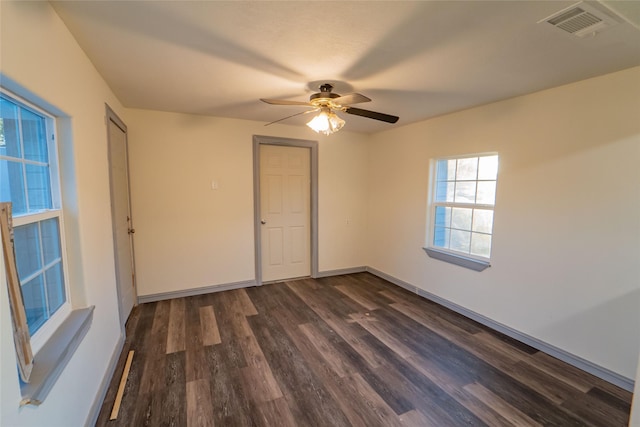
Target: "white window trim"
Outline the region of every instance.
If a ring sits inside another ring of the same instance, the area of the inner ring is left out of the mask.
[[[495,212],[495,205],[461,203],[449,202],[435,202],[435,185],[437,178],[437,161],[442,160],[460,159],[499,155],[496,151],[479,153],[438,157],[430,159],[429,164],[428,199],[427,200],[427,220],[426,241],[423,249],[427,254],[431,258],[446,262],[477,271],[482,271],[491,266],[491,258],[460,252],[453,250],[434,246],[433,244],[435,225],[435,210],[437,206],[458,207],[484,209],[490,209]],[[492,245],[491,249],[493,250],[493,231],[492,234]],[[497,177],[496,179],[496,189],[497,187]]]
[[[13,227],[36,223],[47,219],[58,218],[62,271],[64,280],[65,302],[56,311],[31,337],[31,345],[33,353],[36,354],[61,325],[72,310],[72,305],[70,299],[70,289],[68,277],[68,267],[64,222],[64,215],[61,197],[61,184],[59,172],[59,155],[56,130],[56,117],[19,96],[0,87],[0,92],[17,105],[21,105],[45,117],[45,127],[48,155],[48,163],[34,161],[26,159],[21,159],[23,164],[49,165],[49,178],[52,204],[53,208],[25,214],[13,215]],[[0,158],[15,161],[16,158],[8,156],[0,156]],[[24,156],[24,149],[22,145],[21,150]]]
[[[59,232],[66,301],[31,338],[31,345],[34,356],[34,364],[29,383],[20,382],[22,400],[19,405],[40,405],[46,397],[91,326],[95,306],[74,309],[72,306],[68,268],[64,223],[59,162],[60,155],[56,132],[56,117],[25,99],[21,94],[26,94],[33,99],[33,95],[7,78],[3,83],[10,84],[12,92],[0,86],[0,92],[18,104],[22,104],[47,117],[46,124],[47,135],[54,135],[54,138],[47,138],[49,153],[55,153],[55,163],[49,158],[50,179],[52,203],[56,208],[13,217],[13,226],[22,225],[55,217],[59,218]],[[56,109],[40,99],[49,108]]]

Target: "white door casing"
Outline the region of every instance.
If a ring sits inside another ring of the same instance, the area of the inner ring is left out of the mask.
[[[268,282],[311,275],[311,191],[310,148],[272,145],[261,145],[260,150],[260,209],[261,231],[262,280]]]
[[[127,139],[127,132],[126,127],[114,113],[107,107],[107,116],[110,174],[112,222],[113,231],[117,289],[121,327],[125,324],[136,301],[135,274],[133,259],[133,247],[132,236],[134,232],[131,216],[129,186]]]

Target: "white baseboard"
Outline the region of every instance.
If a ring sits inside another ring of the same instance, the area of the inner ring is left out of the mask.
[[[206,286],[207,287],[196,288],[153,294],[138,296],[138,304],[153,302],[170,299],[192,296],[229,290],[258,286],[255,280],[248,281],[236,282],[232,283]],[[366,266],[355,267],[318,272],[315,278],[319,278],[357,273],[368,271]]]
[[[363,266],[355,267],[340,269],[323,271],[318,273],[316,277],[317,278],[329,277],[334,276],[350,274],[359,273],[367,271],[367,267]]]
[[[123,348],[125,340],[125,336],[121,334],[114,348],[105,373],[100,384],[97,395],[95,397],[85,423],[85,427],[95,426],[96,424],[108,390],[109,385],[117,367],[118,360]]]
[[[509,327],[438,296],[385,273],[367,266],[366,271],[418,295],[454,311],[462,315],[521,342],[539,350],[556,358],[628,391],[633,392],[634,390],[635,381],[566,351],[526,334]]]
[[[226,284],[215,285],[209,286],[161,293],[138,296],[138,302],[139,304],[152,302],[176,298],[186,297],[223,291],[256,286],[255,280],[250,280],[248,281],[237,282]]]

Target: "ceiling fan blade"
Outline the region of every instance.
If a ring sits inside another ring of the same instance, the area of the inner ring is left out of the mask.
[[[309,110],[301,112],[285,117],[269,123],[265,124],[265,126],[268,126],[272,124],[277,123],[296,116],[307,114],[309,113],[318,111],[318,109],[311,109],[313,110]]]
[[[311,105],[310,103],[306,102],[287,100],[267,99],[259,99],[262,101],[269,104],[276,105],[303,105],[307,106]]]
[[[360,116],[382,121],[390,123],[396,123],[399,119],[399,117],[382,113],[361,109],[353,107],[346,107],[345,111],[346,113]]]
[[[339,105],[345,106],[358,103],[362,103],[371,101],[371,99],[361,94],[357,93],[352,93],[333,99],[332,102]]]

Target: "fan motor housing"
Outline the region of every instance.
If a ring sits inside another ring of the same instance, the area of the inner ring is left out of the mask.
[[[310,100],[319,99],[323,99],[321,98],[327,99],[331,99],[341,97],[339,96],[341,95],[330,92],[326,91],[328,92],[324,92],[316,93],[310,96]]]
[[[342,95],[332,93],[334,86],[329,83],[325,83],[319,87],[320,91],[319,93],[316,93],[310,96],[310,101],[318,99],[322,100],[325,99],[331,99],[338,98]]]

